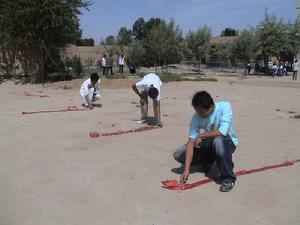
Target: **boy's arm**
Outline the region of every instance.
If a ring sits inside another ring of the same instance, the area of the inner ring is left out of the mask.
[[[208,138],[212,138],[218,136],[222,136],[223,134],[218,130],[213,130],[211,131],[206,131],[200,134],[199,137],[202,139]]]
[[[132,87],[133,91],[142,99],[143,99],[143,97],[139,91],[138,90],[135,83],[134,85],[133,83]]]
[[[195,142],[195,139],[189,138],[189,140],[187,144],[186,143],[185,156],[185,160],[184,171],[182,175],[181,176],[180,180],[184,183],[187,181],[189,174],[189,172],[191,164],[193,158],[193,154]]]
[[[89,101],[88,95],[85,96],[86,103],[87,103],[89,108],[92,109],[93,109],[92,103]]]

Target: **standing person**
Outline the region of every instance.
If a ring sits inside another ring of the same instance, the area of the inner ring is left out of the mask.
[[[278,69],[278,76],[281,76],[279,77],[283,76],[283,70],[284,68],[282,60],[279,64]]]
[[[105,75],[106,73],[106,55],[104,54],[101,61],[102,69],[102,75]]]
[[[278,72],[278,68],[275,62],[272,67],[272,73],[274,78],[276,76]]]
[[[297,80],[297,74],[299,70],[299,65],[298,60],[295,60],[294,64],[293,65],[293,80]]]
[[[123,73],[125,71],[123,71],[125,63],[125,60],[123,54],[121,54],[121,57],[120,55],[118,63],[119,65],[119,73]]]
[[[284,75],[287,76],[288,74],[288,61],[285,61],[283,71],[284,71]]]
[[[249,75],[251,70],[251,64],[249,60],[246,65],[247,71],[248,76]]]
[[[235,150],[238,143],[237,136],[233,128],[233,114],[230,102],[223,101],[215,103],[209,93],[205,91],[200,91],[195,93],[192,100],[192,105],[194,108],[195,112],[190,123],[189,135],[189,139],[186,145],[183,146],[176,150],[173,155],[177,161],[184,165],[184,170],[181,176],[181,183],[185,183],[189,176],[191,165],[195,165],[197,164],[201,166],[201,170],[207,172],[213,163],[216,162],[219,171],[221,183],[220,190],[222,192],[230,192],[235,185],[236,177],[233,171],[234,164],[232,160],[232,154]]]
[[[108,74],[109,69],[112,76],[113,74],[113,69],[112,71],[113,63],[113,59],[111,53],[108,58],[106,60],[106,75],[108,75]]]
[[[150,73],[146,75],[145,75],[142,80],[132,85],[132,88],[135,93],[140,97],[141,109],[141,119],[138,123],[145,123],[147,122],[148,114],[148,95],[153,101],[153,108],[155,120],[155,125],[162,127],[163,125],[161,121],[160,109],[160,105],[161,87],[162,83],[158,75],[154,73]],[[137,89],[140,88],[141,92]]]
[[[91,109],[93,109],[93,104],[101,98],[100,91],[100,82],[99,75],[96,73],[92,73],[90,76],[90,78],[84,81],[81,86],[80,91],[80,95],[82,102],[82,106],[87,107]]]
[[[273,63],[271,59],[268,61],[268,74],[272,74],[271,73],[273,74],[272,70],[273,71],[272,69]]]
[[[257,60],[255,63],[255,73],[258,74],[260,70],[260,65]]]

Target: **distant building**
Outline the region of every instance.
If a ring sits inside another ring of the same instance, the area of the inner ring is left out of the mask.
[[[81,62],[84,66],[89,67],[89,66],[94,67],[98,65],[99,65],[100,62],[99,61],[103,55],[104,54],[105,54],[107,49],[103,46],[102,45],[92,46],[83,46],[67,45],[63,52],[63,58],[65,59],[66,57],[71,58],[74,56],[76,56],[80,57]]]
[[[221,44],[232,43],[239,38],[237,37],[239,36],[224,36],[222,37],[219,36],[215,37],[211,37],[210,40],[210,44],[214,45]]]

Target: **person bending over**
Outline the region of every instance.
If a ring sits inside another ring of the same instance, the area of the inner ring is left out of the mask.
[[[158,75],[157,75],[153,73],[148,73],[150,74],[145,75],[142,80],[132,85],[132,88],[135,93],[140,97],[141,111],[141,118],[140,123],[145,123],[147,122],[148,114],[148,95],[153,101],[153,108],[155,120],[155,125],[162,127],[163,125],[161,121],[160,108],[160,101],[161,87],[162,83]],[[137,90],[141,88],[141,91]]]

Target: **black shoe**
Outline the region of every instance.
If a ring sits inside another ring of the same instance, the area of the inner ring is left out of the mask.
[[[184,171],[184,167],[180,166],[180,167],[170,169],[172,170],[170,171],[176,174],[182,174]]]
[[[219,190],[222,192],[230,192],[233,188],[235,186],[235,182],[230,179],[223,179],[223,181],[222,182]]]

